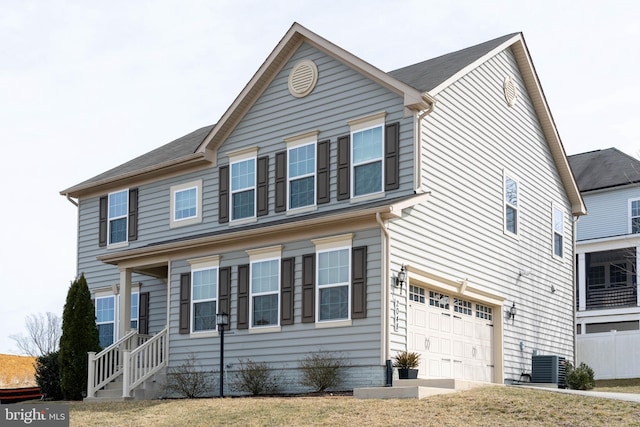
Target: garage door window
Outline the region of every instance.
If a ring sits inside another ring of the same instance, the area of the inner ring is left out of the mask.
[[[455,312],[471,316],[472,314],[472,303],[469,301],[461,300],[463,299],[454,298],[454,310]]]
[[[491,321],[492,319],[492,308],[490,307],[479,304],[476,304],[476,317],[478,318],[482,318]]]
[[[409,298],[411,301],[418,302],[424,304],[425,302],[425,289],[411,285],[410,284]]]
[[[432,291],[429,291],[429,306],[435,307],[447,310],[449,309],[449,303],[450,299],[448,295],[447,295]]]

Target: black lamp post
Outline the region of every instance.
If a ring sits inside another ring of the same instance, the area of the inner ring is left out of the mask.
[[[224,380],[223,376],[224,368],[224,332],[225,326],[229,325],[229,315],[223,312],[216,314],[216,321],[220,335],[220,398],[224,397],[223,394],[223,390]]]

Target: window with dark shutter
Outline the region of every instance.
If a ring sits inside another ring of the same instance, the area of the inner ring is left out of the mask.
[[[250,271],[249,264],[238,266],[238,297],[237,302],[238,322],[237,329],[248,329],[249,323],[249,275]]]
[[[399,188],[399,123],[397,122],[386,125],[385,130],[385,191],[394,190]]]
[[[139,295],[139,308],[138,321],[138,333],[143,334],[149,334],[149,292],[141,292]]]
[[[315,260],[316,256],[315,253],[302,256],[302,323],[315,323]]]
[[[190,333],[190,299],[191,277],[191,273],[183,273],[180,277],[180,299],[179,322],[179,334],[186,334]]]
[[[219,167],[219,223],[225,223],[229,222],[229,165]]]
[[[231,308],[230,304],[231,284],[231,267],[225,267],[219,269],[219,285],[218,308],[218,313],[225,313],[230,314],[230,310]],[[230,324],[225,327],[225,331],[230,329]]]
[[[287,155],[286,151],[276,153],[275,158],[276,163],[275,176],[275,212],[282,212],[286,211],[287,189],[287,168],[286,170]]]
[[[367,246],[357,247],[352,249],[352,284],[351,288],[352,296],[352,306],[351,319],[366,318],[366,274]]]
[[[329,187],[330,171],[330,161],[329,157],[330,153],[329,149],[330,147],[330,140],[326,140],[318,143],[317,148],[317,204],[329,203],[330,199]]]
[[[350,136],[346,135],[338,138],[337,179],[337,199],[341,200],[350,199]]]
[[[263,216],[268,214],[268,163],[269,159],[268,156],[258,158],[257,169],[257,216]]]
[[[295,258],[287,258],[281,260],[281,325],[290,325],[294,323],[294,290]]]
[[[107,227],[108,205],[108,196],[104,196],[99,199],[99,247],[107,246]]]
[[[128,238],[129,241],[133,241],[137,240],[138,236],[138,188],[129,189],[129,199]]]

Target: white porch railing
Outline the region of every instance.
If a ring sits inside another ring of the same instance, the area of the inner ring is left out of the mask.
[[[131,390],[163,367],[166,362],[167,346],[167,328],[152,337],[145,335],[138,334],[136,330],[131,331],[119,340],[98,353],[88,352],[88,367],[87,398],[95,397],[96,392],[123,374],[123,397],[128,397]],[[137,368],[132,373],[132,367]],[[135,381],[135,385],[129,383]]]

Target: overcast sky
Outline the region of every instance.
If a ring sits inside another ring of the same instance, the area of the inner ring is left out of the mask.
[[[0,218],[2,242],[0,256],[0,353],[18,353],[9,335],[23,333],[26,315],[51,311],[61,316],[69,285],[76,273],[77,209],[58,192],[205,125],[215,124],[295,21],[386,72],[517,31],[522,31],[567,153],[571,154],[614,146],[636,157],[640,152],[640,81],[637,76],[640,63],[640,2],[635,0],[597,1],[430,1],[333,0],[225,1],[57,1],[1,0],[0,9],[0,174],[5,187]]]

